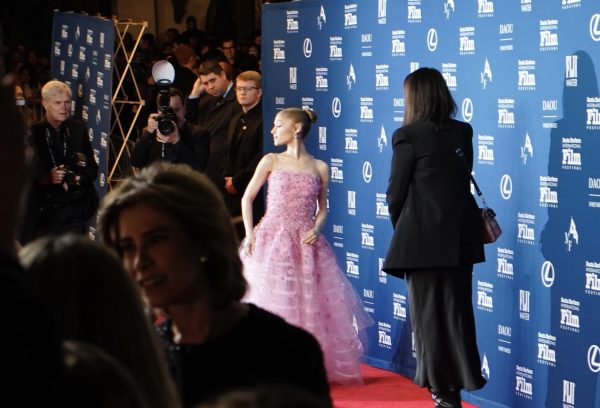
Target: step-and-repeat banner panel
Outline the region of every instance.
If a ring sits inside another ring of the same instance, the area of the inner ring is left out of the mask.
[[[51,54],[51,78],[62,81],[70,85],[72,93],[71,115],[85,122],[94,153],[94,157],[99,166],[96,188],[101,200],[107,190],[106,179],[108,171],[108,153],[112,94],[113,54],[115,37],[114,24],[108,19],[66,12],[55,12],[53,22],[53,38]],[[95,237],[96,218],[90,221],[90,236]]]
[[[489,380],[484,390],[464,394],[467,400],[487,406],[526,407],[600,407],[600,326],[597,315],[600,305],[600,105],[597,65],[600,61],[600,2],[589,0],[467,0],[463,1],[381,0],[304,0],[263,7],[263,47],[264,107],[266,124],[271,123],[277,110],[291,106],[309,107],[319,113],[319,119],[307,141],[310,152],[330,165],[329,218],[325,232],[335,250],[340,265],[355,286],[376,323],[369,330],[365,362],[410,376],[414,375],[415,362],[405,283],[380,271],[392,230],[385,197],[389,174],[392,132],[402,124],[404,109],[403,80],[408,73],[425,65],[441,70],[458,106],[457,118],[474,126],[475,174],[490,205],[495,209],[504,232],[498,242],[486,246],[487,263],[477,265],[472,284],[483,375]],[[264,134],[266,150],[274,150],[269,133]]]

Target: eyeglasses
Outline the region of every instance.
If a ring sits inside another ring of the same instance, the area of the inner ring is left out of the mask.
[[[260,88],[254,87],[235,87],[235,90],[238,92],[249,92],[249,91],[258,89]]]

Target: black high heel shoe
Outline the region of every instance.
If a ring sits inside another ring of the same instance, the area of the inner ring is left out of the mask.
[[[462,408],[461,398],[460,395],[460,391],[436,391],[430,390],[433,400],[435,404],[435,408]]]

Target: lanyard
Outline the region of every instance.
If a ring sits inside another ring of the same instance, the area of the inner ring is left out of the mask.
[[[52,136],[48,127],[46,129],[46,140],[49,153],[52,163],[52,167],[57,167],[57,163],[52,146],[53,148],[54,142],[53,144]],[[67,159],[66,158],[67,152],[67,140],[70,136],[70,133],[68,127],[65,127],[66,135],[62,135],[63,137],[63,158]],[[59,132],[59,136],[61,135]]]

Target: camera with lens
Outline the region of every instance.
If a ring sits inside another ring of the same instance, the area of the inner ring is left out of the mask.
[[[175,131],[176,116],[174,111],[170,106],[170,88],[175,77],[174,67],[167,60],[162,60],[155,63],[152,69],[152,75],[158,90],[157,104],[160,114],[154,118],[158,123],[158,129],[162,135],[169,135]]]
[[[176,116],[174,111],[167,103],[167,106],[159,106],[160,114],[154,118],[158,123],[158,129],[162,135],[168,135],[175,131],[175,126]]]
[[[67,158],[67,163],[61,166],[64,171],[65,169],[65,175],[63,181],[69,189],[74,189],[80,186],[80,182],[77,180],[77,176],[81,176],[83,170],[87,165],[87,160],[86,156],[82,153],[74,153]]]

